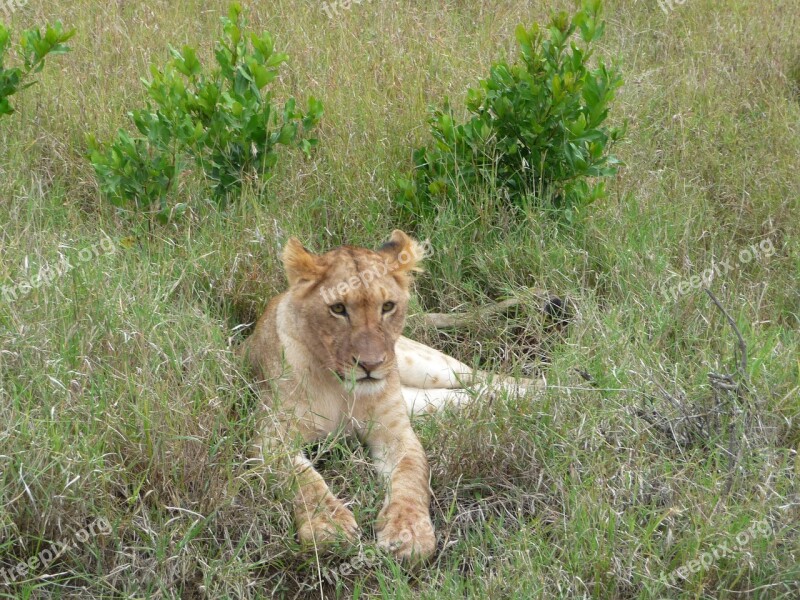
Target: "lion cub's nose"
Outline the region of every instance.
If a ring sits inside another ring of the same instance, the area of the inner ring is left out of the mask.
[[[369,374],[369,373],[378,369],[385,361],[386,356],[385,354],[380,357],[372,358],[365,360],[361,360],[357,357],[353,357],[353,362]]]

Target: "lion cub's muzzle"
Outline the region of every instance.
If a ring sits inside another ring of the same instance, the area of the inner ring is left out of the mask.
[[[375,384],[384,381],[391,371],[393,364],[393,360],[385,356],[379,360],[363,361],[353,356],[351,364],[339,371],[336,375],[344,382],[350,382],[361,385]]]
[[[363,331],[353,337],[350,357],[355,378],[359,382],[363,381],[378,380],[385,378],[391,367],[390,363],[392,358],[387,351],[384,336],[368,331]]]

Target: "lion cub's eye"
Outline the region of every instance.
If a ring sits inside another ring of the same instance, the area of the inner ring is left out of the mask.
[[[345,305],[341,303],[338,303],[333,305],[329,306],[330,311],[335,315],[342,316],[346,315],[347,313]]]
[[[382,307],[383,314],[384,313],[388,313],[392,311],[395,307],[397,305],[393,302],[385,302]]]

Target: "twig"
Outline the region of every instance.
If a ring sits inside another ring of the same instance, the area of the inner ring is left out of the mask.
[[[477,320],[503,311],[521,304],[521,300],[517,298],[513,298],[477,310],[472,313],[429,313],[417,315],[425,324],[438,329],[447,329],[456,328],[464,325],[473,320]]]
[[[706,293],[725,317],[736,335],[741,359],[739,365],[741,381],[735,383],[732,376],[709,373],[709,378],[712,388],[728,393],[734,392],[740,406],[746,407],[745,391],[749,390],[748,379],[747,346],[734,320],[715,296],[708,288],[703,288]],[[723,493],[714,509],[714,512],[721,501],[730,494],[734,482],[736,465],[741,459],[744,447],[736,437],[734,406],[728,426],[728,476]],[[745,431],[749,424],[749,417],[747,409],[743,408],[744,414],[744,425]]]
[[[714,303],[727,319],[738,339],[738,343],[741,356],[740,368],[742,374],[745,379],[747,378],[747,346],[734,320],[711,291],[707,288],[704,288],[704,290]]]
[[[552,296],[545,290],[536,288],[525,289],[521,296],[509,299],[465,313],[430,313],[414,315],[410,318],[422,320],[427,325],[439,329],[451,329],[465,326],[473,321],[480,320],[518,306],[524,305],[532,299],[540,302],[539,311],[548,314],[547,305],[551,300]]]

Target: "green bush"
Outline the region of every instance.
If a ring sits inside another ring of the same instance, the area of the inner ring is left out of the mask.
[[[411,177],[399,180],[398,205],[414,218],[432,216],[437,208],[465,193],[498,192],[511,203],[519,205],[531,199],[546,208],[552,208],[572,222],[588,204],[604,196],[604,182],[593,179],[615,174],[619,161],[609,153],[611,144],[623,134],[622,129],[604,127],[609,105],[623,81],[618,72],[599,61],[595,68],[590,68],[594,44],[604,34],[600,0],[584,0],[582,9],[571,18],[564,12],[553,15],[546,31],[535,24],[529,30],[521,25],[515,30],[522,60],[512,66],[502,61],[492,65],[488,79],[482,80],[479,88],[468,90],[467,108],[472,118],[458,125],[449,104],[433,112],[429,122],[435,145],[417,149],[413,155],[414,169]],[[577,30],[582,44],[576,44],[572,36]]]
[[[11,49],[11,32],[0,22],[0,118],[13,113],[14,109],[8,99],[20,90],[32,86],[34,82],[26,80],[32,75],[40,72],[44,67],[45,59],[48,55],[52,56],[66,53],[70,49],[64,44],[75,34],[74,30],[64,32],[62,23],[58,22],[53,26],[48,25],[44,35],[36,28],[22,32],[18,51],[23,65],[11,68],[5,65]]]
[[[129,113],[139,135],[121,130],[106,148],[89,136],[90,157],[103,192],[114,204],[151,212],[163,223],[187,209],[183,202],[170,206],[169,198],[181,171],[194,163],[211,182],[215,200],[221,204],[240,189],[246,176],[268,178],[277,161],[279,145],[298,147],[307,154],[317,141],[304,135],[316,125],[322,113],[322,103],[311,97],[306,114],[297,109],[295,99],[289,98],[281,110],[273,104],[272,92],[267,90],[287,56],[276,52],[270,33],[244,35],[240,4],[233,3],[223,21],[223,37],[215,43],[216,66],[209,71],[199,62],[195,48],[186,46],[180,51],[171,48],[172,58],[162,70],[151,64],[151,80],[145,83],[148,96],[148,107]]]

